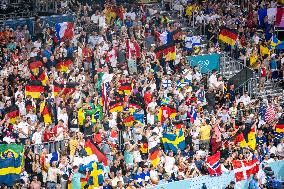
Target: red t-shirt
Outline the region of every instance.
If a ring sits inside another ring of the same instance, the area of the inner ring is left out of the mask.
[[[260,76],[262,77],[266,77],[266,68],[261,68],[261,71]]]

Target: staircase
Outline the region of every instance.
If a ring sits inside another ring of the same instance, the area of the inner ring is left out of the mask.
[[[220,74],[222,74],[222,76],[229,80],[232,77],[239,72],[245,67],[241,62],[230,57],[228,54],[224,53],[220,55]]]
[[[281,101],[283,101],[284,100],[283,97],[283,90],[281,86],[280,87],[278,82],[273,82],[270,80],[268,80],[265,82],[264,89],[263,91],[260,91],[259,87],[259,83],[257,83],[257,86],[255,91],[254,92],[254,96],[264,98],[262,99],[267,99],[268,96],[274,97],[276,96],[281,97]]]

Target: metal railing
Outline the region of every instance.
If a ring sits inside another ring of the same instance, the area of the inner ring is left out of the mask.
[[[239,72],[245,67],[241,62],[236,60],[232,58],[227,54],[226,53],[222,53],[220,56],[220,72],[225,78],[229,79]]]
[[[251,97],[249,98],[254,98],[256,93],[256,90],[258,90],[257,86],[258,82],[258,79],[256,78],[251,78],[249,79],[245,82],[235,89],[235,92],[237,92],[241,95],[243,95],[245,91],[247,91],[249,96]]]

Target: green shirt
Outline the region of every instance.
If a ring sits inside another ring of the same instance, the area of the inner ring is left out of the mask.
[[[71,185],[71,189],[80,189],[81,188],[81,184],[80,179],[84,177],[83,176],[81,173],[78,172],[76,173],[72,176]]]

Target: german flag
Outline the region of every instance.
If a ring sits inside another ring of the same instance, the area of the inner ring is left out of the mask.
[[[224,26],[221,30],[220,34],[219,35],[219,40],[220,40],[232,46],[235,45],[236,41],[238,37],[237,31],[235,30],[230,29],[225,27]]]
[[[177,113],[176,109],[174,107],[170,106],[169,105],[168,110],[170,119],[174,119],[176,117]]]
[[[85,144],[85,150],[88,156],[89,155],[95,154],[96,148],[94,144],[89,140],[91,139],[88,139]]]
[[[48,82],[48,77],[46,73],[42,70],[41,69],[39,75],[38,80],[42,82],[42,86],[43,84],[45,87],[47,80]]]
[[[73,61],[71,59],[67,59],[65,60],[59,61],[56,66],[56,68],[57,70],[65,73],[66,72],[69,70],[69,66],[73,64]]]
[[[85,143],[85,150],[88,156],[89,155],[95,154],[97,157],[99,162],[102,162],[105,166],[107,165],[107,161],[108,161],[106,156],[100,151],[90,139],[88,139]]]
[[[6,108],[5,111],[7,118],[11,119],[10,120],[10,123],[14,123],[12,124],[16,123],[16,120],[19,116],[19,111],[18,106],[14,105],[11,106]]]
[[[140,152],[143,154],[147,154],[148,152],[148,142],[146,141],[140,144]]]
[[[120,102],[114,101],[116,102],[110,102],[109,108],[109,112],[112,112],[110,113],[115,112],[119,112],[123,111],[123,104],[124,103]]]
[[[160,151],[158,147],[158,145],[156,146],[152,147],[154,148],[149,149],[149,159],[151,160],[151,164],[155,167],[159,164],[160,159],[159,155]]]
[[[40,107],[40,112],[43,118],[45,124],[50,124],[52,123],[50,111],[49,111],[47,106],[45,102],[41,102]]]
[[[74,93],[76,88],[77,85],[78,87],[79,83],[73,82],[69,82],[64,85],[62,85],[63,94],[65,95],[69,93],[70,94]]]
[[[33,61],[35,62],[30,62],[29,64],[29,68],[32,73],[36,75],[39,73],[39,68],[43,66],[42,62],[40,61]]]
[[[252,128],[249,133],[248,133],[246,137],[245,134],[242,132],[236,136],[235,141],[236,142],[240,142],[240,147],[249,147],[254,150],[256,146],[256,137],[255,130],[256,129]],[[247,141],[246,139],[247,137]]]
[[[118,87],[118,92],[119,94],[123,94],[127,95],[131,94],[132,88],[132,87],[130,83],[126,83],[122,84],[122,85]]]
[[[275,131],[279,133],[284,133],[284,124],[277,124],[275,128]]]
[[[127,126],[133,126],[134,120],[135,122],[134,116],[131,115],[127,117],[123,120],[124,125]]]
[[[62,90],[62,86],[60,84],[56,83],[54,83],[53,87],[54,85],[53,89],[54,97],[57,97],[58,95]]]
[[[279,119],[279,120],[275,127],[275,131],[274,135],[276,139],[280,139],[284,138],[284,121],[283,119]]]
[[[25,87],[25,95],[26,97],[30,95],[33,98],[39,98],[42,92],[43,94],[44,90],[44,85],[43,87],[41,81],[33,80],[35,81],[30,81]]]
[[[154,51],[156,55],[157,59],[161,59],[161,58],[165,57],[166,61],[171,61],[176,59],[176,47],[174,42],[168,44],[166,44],[156,48]]]

